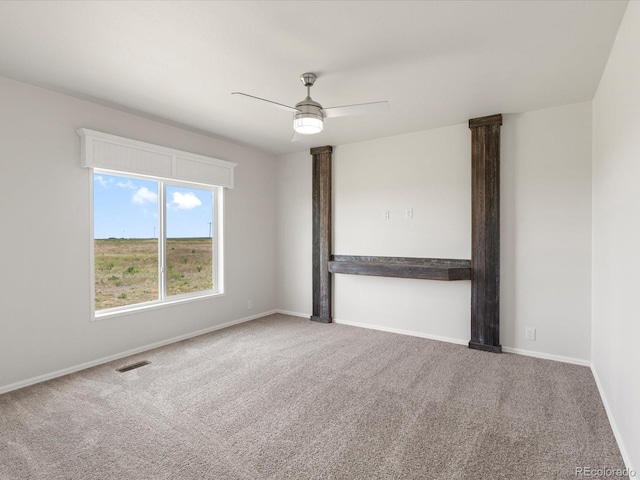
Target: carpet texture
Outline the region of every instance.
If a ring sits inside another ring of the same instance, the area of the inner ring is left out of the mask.
[[[576,467],[625,468],[589,368],[510,354],[492,354],[441,342],[335,324],[326,325],[283,315],[273,315],[9,393],[0,396],[0,478],[4,480],[189,479],[576,479]],[[120,374],[115,369],[143,359],[152,364]]]

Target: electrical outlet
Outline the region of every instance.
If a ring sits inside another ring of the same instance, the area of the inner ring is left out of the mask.
[[[525,332],[525,338],[526,340],[535,341],[536,339],[536,329],[531,327],[526,327]]]
[[[383,219],[388,220],[390,219],[390,211],[388,210],[384,210],[383,213]]]
[[[408,208],[406,209],[405,210],[405,218],[408,219],[413,219],[413,210],[412,208]]]
[[[251,309],[253,308],[253,304],[252,300],[248,300],[247,303],[247,309]]]

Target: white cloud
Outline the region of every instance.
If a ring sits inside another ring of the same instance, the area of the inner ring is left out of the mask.
[[[121,181],[115,184],[119,187],[122,188],[124,188],[135,189],[136,187],[131,181],[129,178],[126,182]]]
[[[189,192],[185,194],[178,192],[173,192],[172,196],[173,196],[172,204],[176,206],[179,209],[189,210],[197,207],[202,205],[201,201],[193,192]]]
[[[107,188],[109,182],[111,181],[106,180],[103,176],[99,175],[94,175],[94,182],[96,182],[102,186],[103,188]]]
[[[153,203],[157,201],[157,193],[151,191],[146,187],[142,187],[136,191],[132,198],[133,202],[142,205],[149,203]]]

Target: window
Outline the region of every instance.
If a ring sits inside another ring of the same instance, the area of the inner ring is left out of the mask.
[[[222,213],[223,209],[223,187],[232,188],[235,164],[84,129],[77,131],[82,138],[83,166],[92,168],[93,256],[92,263],[94,318],[223,293]]]
[[[215,206],[220,187],[211,187],[204,189],[200,186],[177,185],[166,181],[119,175],[95,169],[93,179],[95,312],[149,302],[168,300],[178,296],[188,297],[219,292],[216,272],[217,219]]]

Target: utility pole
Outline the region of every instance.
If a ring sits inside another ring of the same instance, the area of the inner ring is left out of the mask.
[[[209,238],[212,238],[212,222],[208,222],[209,226]]]

